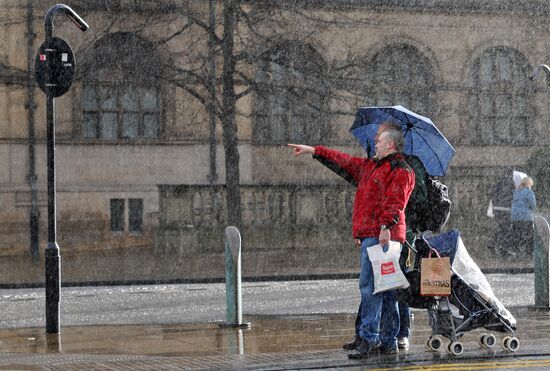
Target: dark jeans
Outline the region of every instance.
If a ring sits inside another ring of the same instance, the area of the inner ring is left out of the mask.
[[[361,252],[361,268],[359,280],[359,286],[361,294],[361,324],[358,332],[361,338],[373,344],[379,340],[382,346],[389,348],[397,346],[397,337],[399,329],[399,318],[398,307],[396,299],[396,290],[390,290],[374,294],[374,283],[373,268],[367,252],[368,247],[379,244],[378,238],[370,237],[362,239]]]
[[[398,338],[407,337],[407,339],[410,335],[410,311],[409,306],[403,303],[399,302],[398,301],[399,323],[400,325],[398,334],[397,335]],[[359,333],[359,329],[361,324],[361,319],[360,314],[361,316],[362,305],[360,304],[356,318],[355,324],[356,334],[357,337],[360,337]]]
[[[398,338],[410,336],[410,310],[408,305],[404,303],[398,302],[399,324],[399,331],[397,335]],[[403,243],[402,250],[400,258],[400,265],[403,272],[407,272],[406,262],[409,255],[409,249],[407,243]],[[356,318],[355,325],[356,336],[360,337],[359,329],[361,325],[361,321],[362,301],[359,306]],[[412,240],[414,241],[414,236]]]
[[[510,218],[510,213],[507,211],[494,211],[494,218],[497,225],[489,243],[489,248],[496,254],[505,255],[509,255],[510,251],[514,251],[516,249],[512,245],[513,235],[513,231],[512,222]]]
[[[398,302],[398,309],[399,313],[400,325],[399,331],[397,337],[400,338],[404,337],[408,338],[410,335],[410,310],[408,305],[404,303],[400,302]]]
[[[402,302],[398,302],[398,307],[400,322],[400,327],[399,329],[398,338],[404,337],[408,338],[410,334],[410,310],[408,305]],[[400,258],[400,267],[404,273],[408,272],[407,261],[411,252],[408,243],[414,246],[415,237],[414,233],[408,231],[407,236],[407,241],[403,245]]]
[[[512,248],[519,254],[530,256],[532,256],[533,251],[534,239],[534,226],[533,222],[529,221],[514,221],[512,224],[513,229],[513,233]]]

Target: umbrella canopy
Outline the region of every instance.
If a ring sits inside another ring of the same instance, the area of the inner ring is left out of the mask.
[[[350,131],[371,156],[375,154],[374,139],[379,125],[384,122],[391,122],[400,126],[405,140],[403,153],[417,156],[422,162],[428,174],[435,176],[441,176],[445,175],[455,151],[452,146],[430,119],[415,113],[401,106],[389,106],[385,107],[363,107],[358,109],[355,120]]]

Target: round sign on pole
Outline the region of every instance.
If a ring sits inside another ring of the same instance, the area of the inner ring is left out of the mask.
[[[41,45],[35,59],[35,78],[37,83],[44,93],[57,97],[61,96],[68,91],[74,79],[75,71],[75,63],[73,51],[66,41],[60,38],[54,37]]]

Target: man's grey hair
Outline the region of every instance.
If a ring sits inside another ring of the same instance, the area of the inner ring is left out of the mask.
[[[402,152],[404,144],[404,140],[400,126],[390,122],[383,122],[385,123],[380,124],[384,126],[384,132],[386,132],[388,137],[394,144],[397,152]]]

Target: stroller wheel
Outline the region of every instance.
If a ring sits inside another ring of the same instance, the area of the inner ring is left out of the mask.
[[[514,337],[507,336],[502,339],[502,343],[501,344],[503,349],[509,351],[513,352],[519,349],[520,344],[518,338]]]
[[[489,334],[485,333],[481,333],[478,338],[478,342],[481,348],[485,347],[485,337]]]
[[[430,351],[437,351],[441,348],[442,344],[442,340],[437,337],[430,337],[427,342],[427,346]]]
[[[447,352],[452,355],[458,356],[458,355],[462,354],[463,350],[463,345],[459,342],[451,342],[447,347]]]
[[[483,333],[479,336],[478,342],[479,341],[480,346],[483,348],[493,348],[496,343],[496,338],[493,334],[489,334]]]
[[[518,349],[519,349],[520,344],[519,339],[515,338],[517,337],[512,337],[508,342],[508,349],[511,351],[515,351]]]

